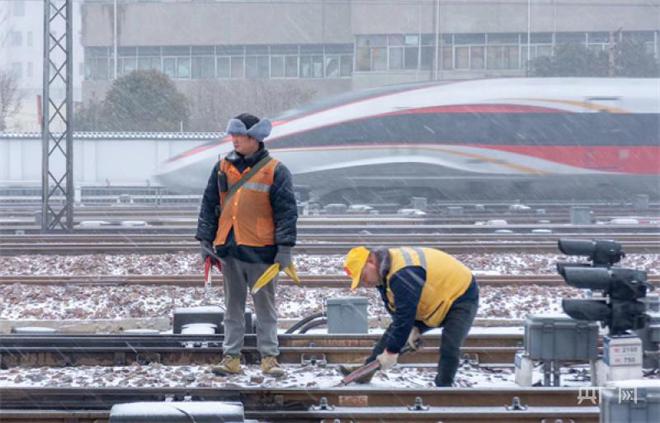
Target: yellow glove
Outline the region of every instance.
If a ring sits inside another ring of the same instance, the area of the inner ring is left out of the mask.
[[[264,272],[255,283],[251,291],[252,294],[255,294],[262,288],[272,281],[279,272],[280,270],[280,263],[275,263],[266,269]],[[293,263],[284,269],[284,271],[296,284],[300,285],[301,283],[294,266]]]

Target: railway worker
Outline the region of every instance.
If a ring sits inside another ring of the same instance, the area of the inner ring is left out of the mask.
[[[240,354],[243,346],[245,330],[245,307],[247,291],[267,268],[277,262],[283,270],[292,263],[292,249],[296,241],[297,208],[290,171],[279,161],[270,156],[262,141],[271,133],[271,122],[243,112],[229,121],[226,131],[231,137],[234,150],[214,165],[203,197],[198,222],[196,237],[201,243],[201,252],[203,260],[216,254],[221,260],[224,283],[224,300],[225,304],[223,358],[219,365],[212,368],[213,373],[224,376],[241,372]],[[261,356],[262,373],[273,376],[282,376],[284,372],[276,359],[279,354],[274,280],[253,296],[257,322],[256,332],[258,350]]]
[[[467,336],[476,314],[479,300],[479,288],[471,270],[455,258],[437,249],[410,247],[369,249],[361,245],[350,250],[345,260],[344,269],[351,279],[353,291],[360,285],[377,288],[388,311],[392,317],[392,322],[374,347],[365,364],[378,359],[381,370],[387,370],[397,363],[399,352],[407,343],[414,351],[421,333],[434,328],[442,327],[438,372],[435,378],[435,385],[441,387],[451,386],[459,365],[459,350]]]

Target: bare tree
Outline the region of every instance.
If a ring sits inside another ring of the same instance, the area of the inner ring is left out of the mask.
[[[5,131],[7,128],[7,119],[17,112],[21,106],[22,96],[18,84],[17,79],[13,73],[7,70],[0,70],[0,131]]]
[[[317,94],[313,88],[303,85],[296,81],[273,81],[269,80],[223,81],[208,80],[195,83],[188,86],[186,92],[191,104],[191,129],[199,131],[223,131],[228,119],[243,112],[248,112],[261,117],[273,117],[282,112],[291,108],[300,106],[309,101]]]

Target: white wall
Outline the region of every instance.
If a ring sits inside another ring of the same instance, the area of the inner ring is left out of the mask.
[[[160,164],[171,157],[209,141],[210,140],[123,140],[119,141],[103,140],[74,140],[74,184],[79,185],[106,185],[106,180],[113,185],[146,185],[148,180],[151,185],[159,183],[152,176]],[[0,184],[9,185],[41,184],[41,140],[35,137],[26,139],[0,138]],[[59,171],[63,169],[64,161],[58,156],[52,165]]]

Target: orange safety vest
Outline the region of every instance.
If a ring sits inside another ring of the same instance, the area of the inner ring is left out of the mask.
[[[279,161],[272,159],[256,173],[230,198],[228,204],[225,204],[225,197],[227,193],[220,192],[221,210],[214,245],[224,245],[233,226],[236,244],[254,247],[270,246],[275,244],[275,227],[269,192],[274,180],[275,169]],[[243,175],[249,172],[251,168],[247,168],[241,173],[228,160],[222,160],[219,171],[226,174],[229,187],[237,183]]]

